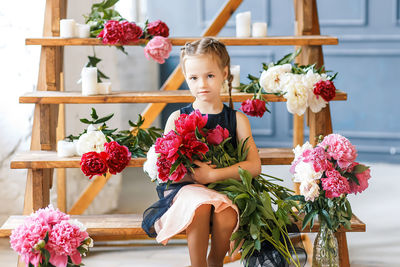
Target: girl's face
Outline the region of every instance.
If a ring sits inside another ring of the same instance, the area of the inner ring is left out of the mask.
[[[222,70],[217,62],[213,59],[211,55],[197,55],[195,56],[186,56],[184,63],[186,81],[192,94],[196,99],[201,101],[212,102],[220,99],[220,92],[224,81],[227,77],[228,73],[228,67],[226,67]]]

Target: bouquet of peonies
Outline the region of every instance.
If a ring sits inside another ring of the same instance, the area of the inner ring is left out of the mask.
[[[277,178],[263,174],[253,178],[250,173],[239,168],[240,181],[232,179],[210,184],[208,187],[228,196],[238,207],[240,214],[240,225],[238,231],[233,234],[231,238],[235,243],[235,248],[240,246],[242,251],[242,259],[248,261],[262,250],[266,242],[275,248],[274,252],[280,253],[286,261],[299,266],[299,262],[295,258],[296,250],[288,237],[288,231],[286,226],[291,224],[290,216],[296,216],[293,211],[293,203],[283,201],[290,196],[290,190],[274,183],[281,180]],[[245,160],[248,152],[246,145],[248,139],[238,142],[236,150],[230,142],[229,131],[219,125],[214,129],[204,129],[207,122],[207,116],[202,116],[200,112],[196,110],[190,114],[182,114],[175,122],[176,131],[172,130],[157,140],[155,145],[148,151],[147,160],[144,165],[144,171],[151,177],[152,181],[156,180],[160,183],[178,181],[182,179],[189,171],[193,170],[193,159],[209,161],[218,168],[227,167]]]
[[[346,197],[349,194],[355,194],[363,192],[368,186],[368,181],[370,177],[370,168],[355,161],[357,156],[356,148],[352,145],[348,139],[338,134],[331,134],[327,136],[314,148],[307,142],[302,147],[298,146],[294,149],[295,157],[291,167],[291,171],[294,176],[294,181],[300,183],[300,195],[291,197],[290,199],[300,201],[301,207],[301,212],[306,213],[303,223],[303,230],[308,223],[312,227],[314,223],[314,219],[318,216],[320,222],[325,224],[335,232],[341,224],[350,230],[350,220],[352,216],[351,206]]]
[[[93,245],[93,241],[89,236],[83,224],[76,220],[71,220],[69,216],[50,206],[37,211],[25,219],[23,223],[12,231],[10,238],[11,247],[20,255],[22,260],[26,262],[26,266],[56,267],[75,266],[81,266],[82,256],[86,256],[86,254]]]
[[[289,112],[300,115],[304,114],[307,108],[310,108],[312,112],[318,112],[326,106],[328,102],[332,100],[336,94],[336,89],[332,81],[336,78],[337,73],[331,76],[322,68],[317,69],[314,65],[301,66],[291,63],[300,52],[300,50],[287,55],[275,63],[263,64],[263,69],[260,78],[250,75],[248,77],[252,82],[247,85],[244,84],[240,87],[242,91],[256,93],[252,100],[248,100],[242,103],[241,109],[250,116],[256,116],[261,117],[265,111],[263,105],[252,103],[258,100],[258,102],[263,101],[262,93],[267,94],[271,94],[282,95],[287,100],[286,104]]]

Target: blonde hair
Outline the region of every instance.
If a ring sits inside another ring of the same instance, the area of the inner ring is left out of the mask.
[[[181,48],[180,58],[180,62],[182,70],[185,74],[184,62],[186,56],[209,55],[216,60],[222,71],[226,66],[228,70],[227,78],[229,90],[229,106],[233,109],[233,103],[231,95],[232,93],[232,83],[233,77],[230,70],[230,57],[228,53],[225,45],[221,42],[213,38],[209,37],[206,37],[199,40],[190,43],[186,43],[184,47]]]

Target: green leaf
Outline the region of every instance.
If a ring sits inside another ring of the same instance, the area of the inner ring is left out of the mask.
[[[332,222],[328,212],[324,209],[322,209],[320,213],[321,213],[322,217],[328,225],[329,229],[332,229]]]
[[[250,172],[239,167],[239,174],[242,181],[245,186],[246,186],[247,190],[249,190],[250,192],[251,184],[252,177],[250,173]]]
[[[353,172],[357,174],[362,173],[367,170],[369,169],[369,167],[362,164],[358,164],[360,165],[356,165],[353,169]]]
[[[99,119],[98,118],[98,116],[95,109],[93,107],[92,110],[91,117],[95,120]]]
[[[107,116],[99,119],[93,122],[93,124],[97,124],[106,122],[107,121],[113,117],[114,115],[115,114],[111,114]]]
[[[261,243],[259,239],[256,239],[254,245],[255,249],[258,251],[262,250],[261,249]]]
[[[301,50],[302,49],[299,49],[294,52],[286,55],[281,59],[277,61],[275,65],[281,65],[290,63],[300,54]]]
[[[306,198],[302,195],[292,195],[294,196],[287,197],[286,200],[288,200],[299,201],[303,203],[306,202],[305,199]]]
[[[49,262],[50,256],[50,252],[48,250],[44,249],[43,248],[43,252],[45,260],[45,262],[46,266]]]
[[[275,241],[279,242],[280,238],[280,230],[279,228],[276,228],[272,229],[272,236]]]
[[[306,214],[304,218],[302,226],[302,230],[304,230],[307,225],[313,217],[317,215],[318,211],[319,210],[315,210],[311,212]]]
[[[84,118],[79,120],[82,121],[80,122],[87,124],[93,124],[93,121],[90,121]]]
[[[250,223],[250,233],[251,237],[255,240],[258,238],[259,234],[259,227],[257,227],[257,225],[253,223]]]

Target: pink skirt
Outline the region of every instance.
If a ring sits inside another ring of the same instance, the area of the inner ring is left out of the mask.
[[[237,207],[227,196],[217,192],[217,191],[210,189],[200,184],[190,184],[181,188],[175,197],[171,206],[161,218],[155,222],[154,227],[157,234],[156,241],[165,245],[168,243],[169,239],[185,230],[191,223],[195,214],[196,209],[203,204],[210,204],[214,206],[214,212],[218,213],[230,207],[236,211],[237,215],[237,224],[234,230],[235,233],[239,226],[239,212]]]

